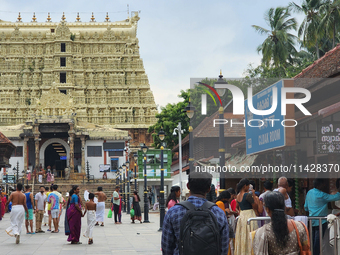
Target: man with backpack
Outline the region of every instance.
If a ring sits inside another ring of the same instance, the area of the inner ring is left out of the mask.
[[[229,234],[228,223],[225,212],[220,209],[213,203],[206,200],[206,194],[210,191],[212,178],[212,175],[208,173],[193,172],[190,173],[187,186],[190,191],[190,195],[187,201],[179,203],[169,209],[165,216],[163,224],[162,243],[162,253],[166,255],[186,255],[190,254],[201,255],[228,255]]]

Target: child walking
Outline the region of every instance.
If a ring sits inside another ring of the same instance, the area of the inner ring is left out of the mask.
[[[85,232],[84,233],[84,237],[89,238],[88,243],[89,244],[93,244],[93,229],[96,223],[96,205],[94,202],[94,194],[92,193],[89,194],[89,199],[90,199],[85,205],[85,210],[84,215],[85,215],[87,211],[87,228]]]

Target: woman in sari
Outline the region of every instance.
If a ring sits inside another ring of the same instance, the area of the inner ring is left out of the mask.
[[[80,236],[81,232],[81,219],[84,215],[81,209],[81,201],[79,195],[79,190],[80,192],[79,186],[75,185],[70,192],[70,195],[67,207],[66,215],[67,219],[67,222],[69,230],[69,236],[67,240],[68,241],[72,243],[70,244],[82,244],[79,241]],[[67,227],[65,227],[65,233],[67,233]]]
[[[7,202],[7,200],[5,196],[3,195],[6,193],[2,193],[0,189],[0,201],[1,199],[0,208],[0,219],[2,219],[4,215],[6,210],[6,206],[5,206]]]
[[[252,246],[254,254],[273,255],[281,255],[285,254],[296,255],[300,254],[300,250],[297,238],[297,232],[298,232],[301,244],[304,250],[309,250],[309,245],[308,234],[303,223],[287,219],[285,211],[285,198],[280,192],[268,192],[264,198],[265,209],[267,213],[271,218],[271,222],[251,233],[253,240]],[[295,229],[295,225],[297,227],[297,231]]]
[[[141,210],[139,203],[140,202],[140,198],[137,192],[138,191],[134,191],[132,207],[133,210],[134,208],[134,215],[131,219],[133,224],[134,222],[135,224],[135,220],[139,220],[140,222],[141,223],[142,223]]]
[[[257,208],[254,198],[255,194],[250,192],[248,194],[250,184],[248,179],[242,179],[237,185],[237,192],[238,194],[236,198],[237,203],[237,207],[240,211],[240,215],[237,222],[235,237],[235,249],[234,254],[237,255],[251,254],[251,247],[249,244],[249,233],[253,231],[258,228],[258,223],[253,220],[249,226],[247,223],[248,219],[256,217],[255,211]]]

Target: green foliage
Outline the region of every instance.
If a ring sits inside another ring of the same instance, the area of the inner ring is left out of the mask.
[[[296,53],[295,44],[297,40],[296,36],[290,33],[290,31],[295,31],[297,28],[297,23],[295,19],[291,17],[290,8],[278,7],[276,8],[270,8],[265,14],[265,19],[270,28],[268,29],[258,26],[254,25],[252,26],[258,33],[267,35],[267,37],[262,44],[258,46],[257,51],[262,53],[262,63],[268,66],[271,65],[276,66],[274,67],[286,66],[293,62],[293,57]]]
[[[181,94],[178,96],[183,100],[179,102],[172,104],[168,103],[165,107],[161,107],[161,112],[155,115],[158,119],[157,123],[149,127],[148,132],[152,133],[153,141],[154,141],[153,146],[156,148],[160,148],[161,142],[158,137],[158,133],[162,126],[166,135],[164,141],[167,145],[167,149],[168,148],[172,149],[174,145],[178,144],[178,136],[172,136],[174,130],[177,126],[180,121],[182,128],[186,130],[182,137],[183,138],[188,134],[189,120],[186,114],[183,110],[187,105],[189,101],[189,91],[185,91],[181,90]]]
[[[303,51],[302,51],[297,54],[302,56],[297,58],[296,59],[297,64],[291,65],[286,67],[282,66],[277,67],[271,66],[267,66],[263,64],[259,65],[260,66],[255,67],[251,64],[249,64],[249,65],[245,72],[246,78],[261,78],[263,79],[270,78],[278,80],[284,78],[292,78],[298,74],[304,69],[311,65],[315,59],[314,59],[313,55]],[[270,81],[273,83],[276,81],[272,80]]]

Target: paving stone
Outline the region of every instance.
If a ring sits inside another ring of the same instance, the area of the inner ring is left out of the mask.
[[[6,234],[5,229],[10,226],[9,217],[7,213],[1,222],[0,220],[0,255],[32,255],[75,255],[94,254],[98,255],[119,254],[146,254],[150,255],[157,254],[161,254],[161,232],[158,232],[159,226],[159,214],[149,214],[149,219],[152,223],[134,224],[130,224],[130,218],[128,214],[122,213],[122,220],[123,224],[115,225],[112,219],[105,218],[105,227],[96,226],[94,230],[94,245],[87,245],[88,240],[81,235],[81,245],[72,245],[67,241],[67,237],[64,233],[64,214],[63,212],[59,234],[53,234],[49,232],[32,235],[27,235],[25,229],[22,233],[19,246],[15,244],[15,238],[11,237]],[[82,220],[82,227],[81,234],[86,230],[86,215]],[[47,227],[43,227],[43,230],[47,231]],[[107,209],[106,216],[109,211]]]

